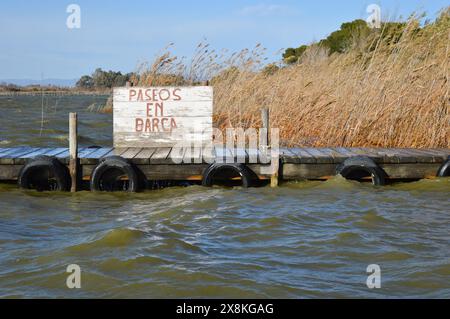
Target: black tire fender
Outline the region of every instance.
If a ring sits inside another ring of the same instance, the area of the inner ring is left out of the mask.
[[[214,177],[219,171],[227,169],[233,171],[241,176],[242,183],[242,187],[246,188],[253,186],[255,182],[258,178],[256,174],[250,169],[246,165],[239,163],[213,163],[205,169],[203,173],[202,180],[202,186],[212,186],[214,181]]]
[[[437,177],[446,177],[450,176],[450,155],[445,162],[441,165],[437,173]]]
[[[104,174],[109,171],[113,169],[119,170],[122,174],[128,176],[128,186],[126,191],[131,192],[136,192],[140,190],[141,182],[139,175],[135,166],[123,157],[117,156],[110,156],[105,158],[100,159],[99,163],[93,170],[91,174],[90,185],[90,189],[93,191],[109,191],[120,190],[118,189],[107,189],[103,184]]]
[[[67,167],[54,157],[40,155],[30,160],[21,168],[18,179],[18,183],[19,187],[26,189],[48,190],[61,191],[67,191],[70,189],[71,181],[70,175]],[[42,185],[36,184],[36,178],[40,178],[36,174],[42,173],[44,168],[45,169],[52,173],[54,182],[49,190]]]
[[[383,169],[376,164],[373,160],[368,157],[362,156],[356,156],[348,158],[336,168],[336,173],[339,174],[345,178],[349,178],[352,173],[359,171],[363,171],[370,175],[372,179],[372,184],[377,185],[385,185],[386,181],[387,175]]]

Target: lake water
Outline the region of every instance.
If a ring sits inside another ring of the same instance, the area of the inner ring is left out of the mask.
[[[326,182],[291,182],[274,189],[268,187],[245,189],[206,188],[199,186],[165,188],[136,194],[79,192],[74,194],[25,191],[8,184],[0,184],[0,297],[168,297],[172,298],[193,297],[275,298],[356,297],[450,297],[450,178],[429,180],[378,187],[335,178]],[[71,96],[67,97],[50,97],[42,103],[41,97],[0,97],[0,148],[21,145],[44,146],[67,146],[68,111],[78,111],[82,146],[96,145],[111,146],[112,115],[88,112],[88,105],[105,102],[106,97]],[[67,289],[66,284],[66,268],[70,263],[81,266],[81,289]],[[366,267],[375,263],[381,268],[381,289],[368,289]]]

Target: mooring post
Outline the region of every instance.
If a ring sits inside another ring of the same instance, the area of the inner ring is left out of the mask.
[[[77,192],[78,172],[77,173],[78,166],[78,154],[77,131],[77,113],[70,113],[69,116],[69,169],[71,180],[71,192]]]
[[[271,184],[270,182],[271,187],[276,187],[278,186],[279,168],[280,161],[279,160],[279,156],[273,156],[271,159],[271,164],[273,168],[273,171],[271,177]]]
[[[267,150],[269,143],[269,111],[267,108],[263,108],[261,111],[262,123],[264,129],[265,127],[265,133],[264,131],[265,137],[263,140],[264,140],[266,144],[261,146],[263,146],[264,150]]]
[[[265,145],[261,145],[262,150],[265,152],[265,157],[266,155],[267,157],[270,150],[271,162],[271,166],[273,170],[271,176],[271,184],[270,182],[271,187],[277,187],[278,185],[278,181],[279,161],[279,157],[278,155],[274,156],[271,155],[272,151],[270,148],[269,133],[270,129],[269,122],[269,109],[265,108],[261,109],[261,113],[263,128],[265,129],[264,133],[265,135],[263,139],[262,139],[265,143]]]

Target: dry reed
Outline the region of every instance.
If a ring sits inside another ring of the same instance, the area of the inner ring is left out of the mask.
[[[353,47],[345,53],[329,55],[322,47],[312,44],[295,66],[271,65],[265,67],[265,49],[258,45],[253,49],[231,54],[212,51],[206,43],[200,43],[190,63],[171,54],[169,46],[151,65],[143,64],[132,81],[134,85],[146,86],[157,85],[197,85],[207,79],[214,88],[214,122],[216,127],[260,127],[260,108],[270,108],[271,126],[280,128],[280,138],[284,146],[367,146],[390,147],[449,147],[449,104],[450,16],[448,8],[436,21],[417,32],[418,18],[410,19],[398,42],[394,43],[382,40],[380,36],[364,40],[356,39]]]

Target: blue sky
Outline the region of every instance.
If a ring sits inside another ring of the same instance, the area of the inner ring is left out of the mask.
[[[279,59],[281,48],[296,46],[318,40],[335,30],[344,22],[359,18],[367,19],[366,7],[373,3],[380,5],[383,18],[407,16],[414,11],[424,11],[433,18],[439,10],[449,5],[448,0],[347,0],[343,1],[307,0],[254,1],[236,0],[208,1],[204,0],[192,1],[178,0],[154,1],[150,0],[100,1],[70,0],[41,1],[3,0],[0,7],[0,79],[47,78],[59,78],[68,79],[77,78],[84,74],[89,74],[97,67],[125,72],[134,71],[139,61],[150,60],[169,43],[175,43],[174,52],[180,56],[190,56],[199,42],[205,37],[213,48],[235,51],[261,43],[268,51],[268,59]],[[66,8],[71,2],[81,6],[81,29],[69,29],[66,25]]]

